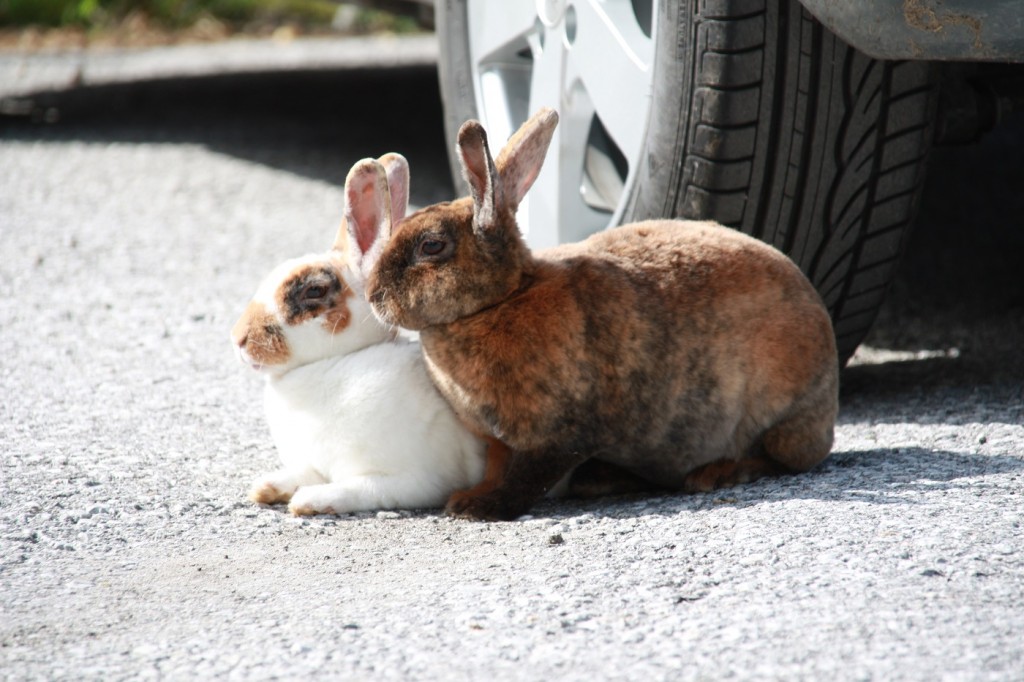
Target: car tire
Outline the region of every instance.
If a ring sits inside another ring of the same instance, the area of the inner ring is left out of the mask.
[[[761,0],[656,2],[649,106],[643,140],[611,224],[666,217],[712,219],[762,239],[790,255],[815,285],[832,315],[841,362],[845,363],[868,332],[887,291],[911,229],[931,141],[937,95],[933,69],[927,62],[873,60],[842,42],[805,11],[796,0],[772,2]],[[466,0],[438,2],[439,70],[447,134],[451,142],[462,122],[478,116]]]

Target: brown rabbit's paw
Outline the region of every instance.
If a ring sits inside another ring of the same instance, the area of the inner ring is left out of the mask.
[[[522,514],[524,510],[510,507],[500,494],[493,491],[479,493],[472,490],[456,491],[450,496],[444,511],[451,517],[481,521],[492,521],[513,520]]]
[[[274,484],[268,481],[262,481],[255,484],[250,490],[248,494],[250,500],[259,504],[271,505],[289,502],[292,496],[292,492],[283,491],[274,486]]]
[[[665,489],[648,480],[616,465],[594,459],[590,459],[577,467],[570,476],[566,493],[568,497],[586,498],[637,493],[654,492]]]
[[[751,482],[766,476],[776,476],[792,472],[787,468],[764,456],[756,456],[733,460],[720,460],[703,465],[687,474],[683,484],[683,491],[689,493],[703,493]]]

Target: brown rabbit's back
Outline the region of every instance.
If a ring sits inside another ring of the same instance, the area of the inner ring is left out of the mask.
[[[465,417],[523,452],[550,443],[624,466],[668,486],[680,486],[686,473],[705,463],[748,454],[765,431],[807,405],[819,405],[834,418],[838,369],[830,320],[811,284],[784,255],[752,238],[714,224],[676,221],[653,221],[602,232],[581,243],[557,247],[539,254],[532,285],[494,309],[457,323],[447,339],[464,338],[466,344],[437,344],[435,360],[449,370],[438,384]],[[459,394],[472,395],[473,401],[460,401]]]
[[[641,448],[625,448],[623,455],[603,453],[605,459],[644,468],[654,479],[675,482],[692,467],[680,465],[680,452],[688,453],[691,466],[747,454],[761,434],[805,403],[822,403],[835,414],[837,399],[837,364],[831,323],[817,293],[792,262],[776,250],[748,236],[711,223],[657,221],[601,233],[580,245],[592,258],[614,259],[636,289],[631,302],[636,312],[622,311],[625,323],[618,334],[647,341],[646,353],[624,356],[622,371],[647,399],[629,409],[635,414],[615,415],[611,404],[606,419],[645,423],[650,432],[633,434]],[[616,299],[599,302],[590,297],[585,307],[607,307]],[[574,249],[549,252],[548,257],[563,258]]]

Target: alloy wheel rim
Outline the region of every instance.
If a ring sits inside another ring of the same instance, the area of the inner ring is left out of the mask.
[[[469,50],[477,113],[488,132],[495,153],[522,122],[543,105],[557,109],[561,117],[540,175],[518,211],[519,224],[531,247],[540,248],[578,240],[620,221],[642,150],[650,106],[651,78],[654,55],[654,0],[468,0],[467,9]]]

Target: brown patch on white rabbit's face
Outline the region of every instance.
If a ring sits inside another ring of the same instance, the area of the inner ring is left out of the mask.
[[[232,329],[232,338],[241,355],[243,360],[257,367],[280,365],[289,361],[291,355],[285,339],[283,330],[277,318],[261,303],[255,301],[250,303]]]
[[[349,327],[352,317],[348,299],[354,295],[345,282],[341,263],[333,258],[298,263],[291,261],[283,263],[269,275],[244,313],[233,328],[232,337],[241,360],[257,369],[283,370],[296,361],[303,361],[305,351],[291,347],[299,327],[305,328],[308,324],[319,325],[330,335],[338,335]]]
[[[276,303],[287,325],[296,326],[308,320],[321,317],[324,328],[331,334],[337,334],[347,328],[351,318],[351,314],[346,300],[353,295],[342,276],[338,267],[330,263],[313,263],[298,269],[279,287]]]
[[[450,203],[431,206],[414,213],[399,224],[367,282],[367,296],[377,315],[388,323],[414,330],[451,322],[473,314],[502,300],[519,286],[529,255],[514,226],[511,232],[481,236],[473,231],[473,207],[471,199],[465,198]]]

